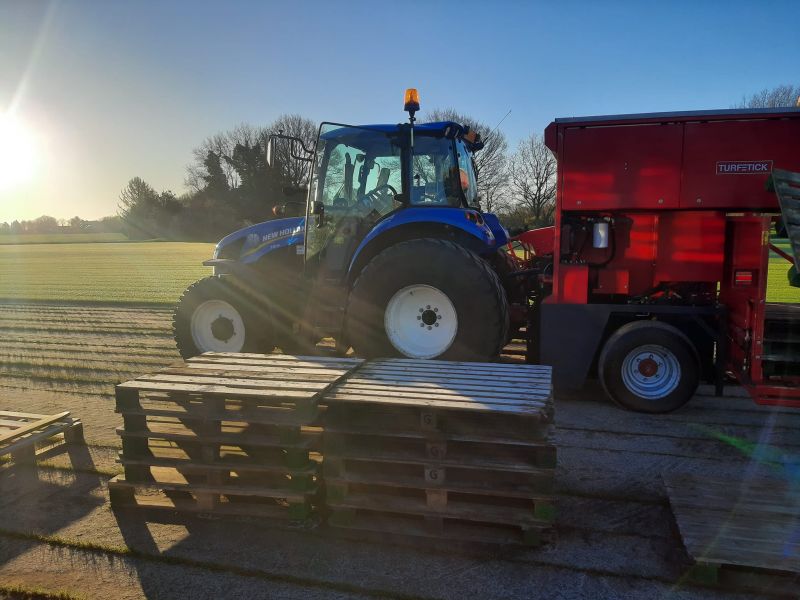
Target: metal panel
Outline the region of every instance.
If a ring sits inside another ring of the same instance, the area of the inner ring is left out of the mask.
[[[563,210],[610,210],[623,208],[634,209],[662,209],[678,207],[680,188],[680,173],[683,136],[682,125],[645,125],[581,128],[569,128],[565,130],[562,172],[564,179],[560,201]]]
[[[776,210],[775,194],[766,190],[766,183],[773,166],[780,169],[800,170],[800,119],[776,119],[706,122],[685,124],[685,148],[683,160],[683,184],[680,202],[681,208],[721,208],[755,210],[765,209]]]
[[[724,260],[725,228],[725,215],[718,211],[671,211],[660,216],[658,230],[658,247],[654,283],[683,281],[688,282],[713,282],[721,280]]]

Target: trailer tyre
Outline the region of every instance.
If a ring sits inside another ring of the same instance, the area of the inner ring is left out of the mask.
[[[269,321],[242,290],[238,289],[220,277],[206,277],[189,286],[180,299],[173,316],[173,333],[179,352],[183,358],[189,358],[209,351],[224,352],[270,352],[274,346],[269,341]]]
[[[617,330],[607,341],[600,355],[598,363],[599,377],[608,395],[619,405],[630,410],[651,413],[664,413],[673,411],[682,406],[692,398],[699,384],[700,370],[698,353],[687,336],[675,327],[661,322],[648,320],[629,323]]]
[[[454,242],[431,237],[398,243],[382,251],[369,262],[354,283],[347,306],[346,321],[347,338],[358,355],[367,357],[386,356],[404,356],[412,358],[476,361],[491,360],[499,354],[506,341],[509,322],[507,298],[499,278],[486,261],[473,252]]]

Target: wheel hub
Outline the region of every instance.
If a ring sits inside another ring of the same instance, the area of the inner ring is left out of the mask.
[[[418,309],[421,314],[418,318],[421,322],[421,326],[427,326],[429,330],[433,326],[439,327],[437,321],[442,317],[436,313],[438,313],[438,307],[431,310],[430,306]]]
[[[638,365],[638,369],[641,374],[645,377],[650,377],[654,376],[657,372],[659,367],[658,363],[651,357],[648,357],[641,360]]]
[[[441,355],[450,347],[457,333],[458,321],[454,306],[446,294],[433,286],[420,284],[408,286],[396,292],[387,305],[384,317],[385,329],[391,343],[400,353],[411,358],[431,358]]]
[[[678,387],[681,379],[681,368],[677,356],[669,349],[663,346],[654,344],[648,344],[632,349],[624,359],[621,366],[621,373],[624,384],[629,391],[643,398],[654,400],[666,397]]]
[[[191,335],[196,348],[200,353],[209,351],[222,352],[241,352],[245,342],[245,325],[241,313],[230,303],[221,299],[212,299],[204,302],[195,308],[190,321]]]
[[[234,324],[232,320],[221,315],[220,315],[211,323],[211,331],[214,338],[223,342],[228,342],[235,334]]]

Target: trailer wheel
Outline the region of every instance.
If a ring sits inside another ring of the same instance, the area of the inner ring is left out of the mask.
[[[700,368],[698,354],[691,342],[682,332],[670,325],[656,321],[639,321],[625,324],[608,339],[599,357],[599,377],[607,393],[616,403],[629,410],[652,413],[666,413],[683,406],[694,395],[699,383]]]
[[[500,280],[484,259],[452,241],[428,238],[402,242],[385,249],[370,261],[354,283],[348,303],[346,318],[347,338],[357,354],[365,357],[386,356],[403,356],[422,359],[477,360],[491,360],[499,354],[506,341],[509,320],[507,299]]]
[[[222,352],[270,352],[273,346],[268,343],[268,321],[258,318],[257,310],[245,295],[232,287],[219,277],[208,277],[194,283],[185,291],[176,308],[173,317],[173,333],[179,352],[184,359],[209,351]]]

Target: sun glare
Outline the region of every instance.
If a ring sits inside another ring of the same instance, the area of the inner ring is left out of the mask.
[[[0,113],[0,191],[5,191],[13,189],[26,183],[31,180],[34,174],[36,165],[36,152],[34,136],[28,127],[21,121],[12,115]]]

